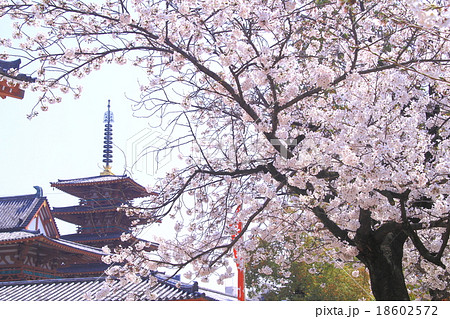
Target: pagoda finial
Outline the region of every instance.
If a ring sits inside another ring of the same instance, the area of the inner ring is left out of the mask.
[[[114,121],[113,113],[110,110],[110,100],[108,100],[108,110],[105,112],[104,117],[105,128],[104,133],[103,159],[104,164],[105,162],[104,171],[99,175],[115,175],[111,171],[112,155],[112,124]]]

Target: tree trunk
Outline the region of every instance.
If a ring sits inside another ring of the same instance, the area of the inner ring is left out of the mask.
[[[429,292],[430,292],[432,302],[433,301],[450,301],[450,292],[446,290],[431,289]]]
[[[402,228],[402,225],[394,222],[385,224],[374,231],[367,223],[368,220],[361,215],[370,218],[370,212],[364,211],[360,216],[361,227],[358,230],[355,239],[359,252],[358,258],[362,261],[369,270],[372,292],[377,301],[410,300],[406,286],[402,268],[403,246],[408,237]]]

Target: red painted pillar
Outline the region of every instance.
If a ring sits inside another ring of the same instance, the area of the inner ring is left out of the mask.
[[[238,300],[241,301],[245,301],[245,282],[244,265],[239,265],[237,262],[238,272]]]
[[[236,260],[237,271],[238,277],[238,300],[241,301],[245,301],[245,265],[244,265],[239,263],[238,255],[236,249],[233,249],[234,256]],[[237,230],[240,234],[242,230],[242,222],[238,222],[237,226]],[[236,210],[236,214],[240,211],[241,207],[241,205],[239,205]],[[233,234],[232,239],[236,238]],[[242,259],[241,262],[242,263]]]

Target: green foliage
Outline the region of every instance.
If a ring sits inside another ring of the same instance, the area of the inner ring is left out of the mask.
[[[366,271],[362,269],[359,270],[360,276],[356,278],[350,274],[355,270],[350,266],[344,267],[344,269],[335,268],[332,264],[322,263],[316,263],[309,265],[305,263],[293,263],[291,268],[292,274],[286,281],[285,285],[273,286],[271,290],[263,294],[264,300],[284,300],[303,301],[326,300],[350,301],[363,299],[369,300],[374,299],[370,292],[369,281],[369,277]],[[308,271],[312,269],[316,270],[316,273],[312,274]],[[252,285],[251,280],[247,280],[247,284]]]
[[[249,297],[253,298],[260,295],[265,300],[282,300],[303,301],[326,300],[330,301],[334,300],[339,301],[372,300],[374,299],[370,289],[369,276],[364,267],[356,269],[350,264],[343,265],[342,268],[336,268],[333,264],[321,262],[309,263],[293,261],[289,266],[287,271],[284,270],[270,258],[257,262],[253,261],[251,265],[246,268],[246,285]],[[261,246],[267,255],[276,250],[279,245],[261,242]],[[309,246],[317,243],[313,239],[309,238]]]

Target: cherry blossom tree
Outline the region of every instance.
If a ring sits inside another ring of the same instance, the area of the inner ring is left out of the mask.
[[[110,63],[124,64],[124,70],[135,68],[136,74],[145,75],[135,106],[149,112],[174,138],[167,143],[167,149],[181,148],[185,154],[155,187],[159,195],[148,200],[144,208],[128,211],[151,223],[165,216],[176,218],[175,238],[161,241],[158,263],[181,268],[189,264],[193,269],[184,276],[196,275],[205,280],[217,274],[219,283],[234,274],[229,259],[236,248],[240,265],[267,256],[258,242],[285,242],[283,249],[292,256],[310,235],[320,238],[321,244],[306,254],[298,254],[296,261],[341,263],[358,261],[369,270],[373,295],[378,300],[409,300],[407,287],[417,287],[437,298],[448,293],[449,185],[449,88],[450,56],[449,9],[447,1],[365,0],[115,0],[91,3],[78,0],[0,0],[0,16],[14,18],[14,33],[1,40],[3,59],[20,56],[24,66],[33,66],[38,80],[29,87],[43,93],[29,117],[60,101],[64,93],[80,95],[82,78]],[[127,265],[111,267],[109,274],[122,273],[133,279],[158,265],[142,250],[140,242],[137,247],[118,250],[109,262],[126,261]],[[273,257],[281,272],[290,266],[281,252]]]

